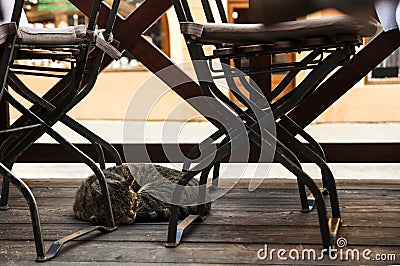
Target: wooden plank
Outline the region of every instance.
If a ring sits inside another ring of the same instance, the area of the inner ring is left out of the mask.
[[[400,190],[400,180],[392,179],[394,180],[382,179],[368,179],[364,180],[358,179],[337,179],[336,184],[339,190],[343,190],[347,189],[356,191],[361,190],[362,191],[366,189],[370,190],[395,191]],[[80,185],[83,179],[62,179],[53,178],[49,179],[25,179],[24,182],[33,189],[36,187],[43,187],[47,189],[53,189],[61,187],[64,188],[72,187],[69,189],[74,189]],[[276,189],[297,189],[297,184],[294,179],[280,178],[267,178],[260,184],[259,189],[263,188]],[[250,178],[242,178],[239,180],[235,180],[234,190],[243,188],[246,189],[249,187]],[[220,184],[226,186],[226,182],[233,183],[228,179],[219,179]]]
[[[297,192],[297,183],[295,179],[265,179],[261,185],[255,191],[248,191],[248,184],[250,179],[244,178],[239,180],[233,179],[236,183],[233,187],[224,187],[229,189],[228,193],[224,195],[224,198],[258,198],[281,197],[293,197]],[[400,180],[364,180],[340,179],[336,181],[338,193],[344,197],[355,198],[363,198],[367,195],[375,197],[397,197],[400,189]],[[25,179],[26,182],[35,195],[39,197],[72,197],[72,194],[75,193],[82,180],[78,179],[69,181],[68,180],[54,179],[46,180],[43,184],[41,180]],[[20,195],[20,193],[13,185],[10,190],[10,195]],[[71,185],[51,186],[52,180],[57,183],[59,181],[66,184],[69,183]],[[230,179],[219,179],[220,184]],[[230,180],[229,184],[233,183]]]
[[[321,238],[318,226],[314,225],[298,224],[297,226],[289,225],[238,225],[198,224],[188,228],[184,238],[184,243],[254,243],[261,244],[265,243],[278,244],[289,244],[294,245],[299,243],[321,245]],[[110,234],[103,234],[95,233],[89,236],[90,240],[101,242],[105,241],[128,242],[164,242],[166,238],[167,228],[167,224],[138,224],[126,226],[119,226],[118,230]],[[347,227],[341,227],[339,235],[346,238],[353,245],[364,245],[379,246],[396,245],[400,247],[399,239],[400,235],[400,228],[372,227],[349,226]],[[67,224],[63,225],[55,224],[43,224],[42,229],[45,240],[52,241],[82,229],[86,227],[81,224]],[[2,226],[2,232],[0,236],[2,240],[17,240],[22,241],[33,240],[32,229],[30,224],[20,224],[18,225]]]
[[[299,206],[299,202],[296,190],[290,189],[264,189],[266,188],[249,193],[244,189],[233,189],[224,196],[213,203],[211,219],[216,215],[219,217],[224,216],[224,212],[228,212],[225,218],[217,221],[221,222],[225,220],[230,221],[237,217],[254,217],[261,216],[260,222],[264,218],[272,219],[272,222],[277,221],[285,221],[295,222],[310,221],[315,218],[313,214],[307,215],[303,215],[298,212]],[[370,219],[366,219],[366,217],[373,218],[377,213],[381,213],[378,217],[383,217],[389,220],[393,219],[397,221],[400,217],[397,214],[400,208],[400,204],[398,192],[393,190],[359,190],[339,190],[339,195],[343,216],[355,217],[366,220],[362,223],[367,225]],[[39,207],[40,215],[45,222],[56,223],[81,223],[75,219],[72,210],[72,206],[76,189],[63,187],[54,189],[46,187],[37,187],[32,189],[36,197]],[[12,201],[10,202],[11,210],[2,214],[3,219],[3,223],[29,222],[29,215],[27,205],[22,196],[17,193],[15,189],[11,189],[11,193]],[[373,219],[378,225],[382,220]],[[241,224],[250,222],[245,219]]]
[[[240,198],[239,196],[235,198],[224,196],[216,200],[214,205],[216,208],[222,206],[225,208],[230,207],[242,206],[256,209],[265,206],[276,206],[276,203],[280,203],[279,206],[296,206],[299,202],[298,191],[293,191],[291,197],[287,195],[285,196],[278,195],[269,197],[246,197]],[[356,205],[356,207],[361,208],[381,206],[387,206],[390,208],[396,208],[400,207],[400,202],[396,202],[400,197],[372,197],[366,193],[363,198],[361,194],[359,199],[351,199],[344,197],[339,191],[339,199],[343,206],[352,205]],[[75,193],[67,198],[65,197],[36,197],[38,205],[46,204],[50,204],[50,206],[66,206],[71,205],[75,197]],[[24,199],[19,194],[17,201],[14,197],[12,204],[19,206],[25,206]],[[327,195],[325,198],[327,204],[329,199]]]
[[[245,226],[237,225],[216,225],[199,224],[189,228],[189,233],[185,235],[185,242],[206,242],[229,243],[271,243],[282,244],[287,243],[320,244],[319,228],[314,225],[303,225],[298,227],[289,225],[270,225],[266,227],[262,225],[249,225]],[[91,240],[96,241],[121,241],[128,242],[132,241],[159,242],[165,241],[167,228],[167,224],[163,223],[155,224],[138,224],[126,226],[120,226],[118,231],[112,234],[98,235]],[[369,227],[358,228],[356,227],[343,227],[340,234],[347,237],[358,236],[357,242],[350,242],[364,244],[375,237],[374,245],[383,245],[397,242],[393,238],[399,235],[400,229],[395,230],[391,228],[379,228],[379,233]],[[86,227],[81,224],[66,224],[62,226],[58,224],[43,224],[42,227],[45,239],[52,241]],[[8,226],[7,234],[2,233],[1,238],[4,240],[32,240],[32,227],[28,224],[20,224],[16,225]],[[253,239],[255,235],[258,239]]]
[[[61,263],[67,265],[74,263],[79,263],[80,265],[93,264],[97,262],[102,262],[108,265],[119,265],[122,263],[129,263],[129,265],[139,265],[180,264],[184,265],[227,264],[238,264],[240,265],[261,263],[271,265],[292,265],[295,261],[281,261],[277,259],[276,253],[273,260],[259,260],[257,257],[258,250],[264,248],[264,245],[252,244],[207,243],[206,245],[198,245],[194,243],[186,243],[180,246],[176,249],[166,249],[162,243],[132,243],[129,245],[121,245],[115,242],[95,243],[87,242],[80,245],[70,244],[67,252],[61,252],[60,256],[53,261],[47,262],[46,264],[53,265]],[[18,265],[31,265],[32,260],[35,256],[32,243],[25,247],[23,242],[11,241],[4,242],[4,252],[7,253],[7,258],[0,259],[0,262],[16,261],[23,263]],[[343,265],[344,261],[336,260],[336,261],[326,258],[322,261],[315,262],[309,261],[305,262],[300,261],[295,264],[305,265],[313,264],[320,265]],[[293,246],[287,245],[274,245],[269,248],[282,249],[290,249],[295,248],[299,250],[308,249],[314,249],[320,251],[320,247],[313,245],[297,245]],[[387,246],[389,247],[378,247],[373,249],[375,254],[388,254],[393,253],[396,247]],[[362,261],[363,264],[372,265],[377,264],[366,261]],[[365,249],[365,247],[359,246],[352,246],[352,248]]]
[[[273,191],[273,189],[258,189],[252,192],[249,192],[245,189],[231,189],[228,193],[224,195],[216,201],[220,204],[232,204],[236,202],[246,204],[247,201],[250,204],[270,204],[270,201],[286,201],[282,204],[290,204],[298,202],[298,191],[293,189]],[[397,202],[398,197],[398,191],[394,190],[382,190],[375,189],[366,191],[358,190],[338,190],[339,199],[345,203],[354,203],[361,204],[360,206],[368,205],[374,203],[378,204],[396,206],[400,205],[400,202]],[[68,189],[49,189],[49,191],[40,191],[41,188],[32,188],[33,193],[38,201],[48,202],[52,206],[57,206],[63,202],[67,203],[74,200],[75,196],[76,188]],[[10,193],[15,203],[16,202],[24,202],[23,198],[21,194],[13,188]],[[61,202],[57,202],[57,198],[61,200]],[[325,195],[326,200],[330,198]]]
[[[205,221],[197,223],[189,228],[183,239],[183,243],[176,249],[164,249],[164,242],[166,238],[167,222],[149,223],[137,223],[127,226],[120,226],[118,231],[104,235],[95,233],[70,243],[52,263],[70,264],[78,262],[83,265],[92,263],[97,264],[129,263],[148,264],[156,263],[169,264],[245,264],[264,263],[281,265],[295,263],[291,261],[272,261],[258,260],[257,253],[266,243],[271,248],[299,249],[310,248],[321,250],[320,237],[316,212],[305,214],[299,212],[297,189],[279,187],[264,187],[250,193],[244,188],[235,188],[214,203],[211,213]],[[338,235],[347,239],[350,248],[369,249],[376,253],[397,254],[400,249],[400,226],[398,222],[400,213],[398,189],[382,189],[362,187],[370,182],[352,182],[355,189],[344,188],[338,191],[342,204],[343,225]],[[75,187],[64,184],[52,187],[50,182],[32,182],[33,189],[37,196],[45,241],[52,241],[65,235],[86,227],[88,223],[76,220],[73,215],[72,206]],[[2,213],[0,221],[0,264],[18,263],[20,265],[31,264],[35,257],[29,213],[25,201],[13,187],[10,202],[19,206]],[[343,265],[343,262],[324,260],[314,264]],[[303,261],[308,265],[311,261]],[[368,260],[361,264],[369,264]],[[400,262],[398,256],[396,262]],[[46,242],[47,248],[50,243]],[[238,184],[243,185],[244,181]]]
[[[243,208],[230,209],[216,208],[212,208],[211,213],[202,224],[213,225],[230,225],[245,226],[249,224],[260,226],[295,226],[299,225],[318,226],[318,223],[315,211],[309,214],[300,213],[299,205],[292,208],[271,208],[266,207],[255,210],[243,210]],[[366,211],[342,209],[343,227],[374,227],[397,228],[396,231],[400,227],[398,220],[400,219],[399,214],[399,210],[386,209],[378,211]],[[58,208],[45,207],[41,206],[39,213],[43,224],[62,225],[74,224],[84,226],[88,225],[88,222],[77,220],[74,215],[72,210],[72,206]],[[8,226],[18,226],[18,224],[30,224],[30,218],[28,208],[23,209],[12,206],[9,211],[2,213],[2,218],[0,223],[0,227],[6,228]],[[155,223],[137,221],[136,224],[142,224],[151,225]]]

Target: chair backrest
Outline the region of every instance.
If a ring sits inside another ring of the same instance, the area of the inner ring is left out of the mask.
[[[103,33],[105,40],[108,40],[114,25],[116,17],[118,12],[118,8],[120,3],[120,0],[113,0],[112,6],[110,12],[106,25],[105,30],[105,32]],[[87,29],[91,31],[94,31],[96,26],[99,13],[101,5],[103,1],[101,0],[93,0],[92,12],[91,13],[90,18]]]
[[[2,23],[6,22],[11,25],[13,30],[11,31],[7,29],[5,35],[4,33],[5,38],[1,38],[2,43],[5,43],[5,45],[0,52],[0,100],[1,100],[6,82],[7,77],[9,69],[10,61],[12,57],[14,49],[14,46],[17,34],[17,28],[21,19],[21,15],[23,11],[24,0],[0,0],[1,9],[0,10],[2,13]],[[9,26],[7,25],[1,25],[4,26]]]
[[[120,0],[113,0],[112,8],[111,8],[107,23],[106,24],[104,35],[105,39],[108,40],[112,31],[118,13],[119,3],[120,5]]]
[[[222,23],[226,23],[228,22],[227,18],[223,4],[221,0],[200,0],[202,5],[203,9],[207,22],[213,23],[216,22],[216,16],[213,14],[211,6],[211,2],[215,2],[216,6],[217,6],[219,19],[220,19]],[[178,17],[179,22],[194,22],[193,18],[191,13],[189,4],[187,0],[172,0],[174,7]]]

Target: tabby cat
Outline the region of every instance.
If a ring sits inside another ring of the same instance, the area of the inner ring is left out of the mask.
[[[170,213],[169,209],[170,205],[161,199],[167,199],[171,198],[173,189],[164,183],[165,179],[172,182],[166,182],[172,186],[185,174],[179,171],[158,165],[129,163],[105,169],[104,173],[108,187],[112,206],[114,219],[116,224],[130,224],[137,220],[140,221],[164,221],[168,219]],[[94,174],[83,181],[76,194],[76,198],[73,207],[75,215],[78,219],[90,221],[95,224],[105,224],[106,220],[102,196],[99,183]],[[194,204],[197,202],[198,188],[199,183],[196,179],[192,179],[187,185],[189,189],[184,191],[182,198]],[[197,214],[197,206],[185,206],[179,207],[179,218],[181,219],[190,214]],[[207,202],[205,210],[206,214],[210,211],[211,204]]]

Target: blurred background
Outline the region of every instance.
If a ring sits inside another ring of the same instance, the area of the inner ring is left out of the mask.
[[[316,123],[349,122],[400,122],[400,110],[397,106],[400,98],[400,77],[399,73],[400,53],[398,49],[362,80],[346,95],[323,114],[316,119]],[[86,120],[125,120],[125,111],[134,92],[153,75],[132,56],[127,55],[119,61],[112,63],[100,76],[96,86],[92,93],[79,105],[71,111],[71,115],[76,118]],[[36,27],[63,27],[85,22],[85,17],[71,4],[66,0],[25,0],[25,8],[29,22]],[[158,47],[176,63],[190,62],[189,56],[181,34],[174,10],[172,8],[151,27],[144,34],[148,40]],[[248,0],[226,0],[225,3],[230,23],[243,23],[248,22]],[[146,118],[152,120],[164,120],[167,113],[182,101],[173,93],[167,93],[164,100],[155,106],[150,117],[133,117],[129,119],[141,120]],[[144,0],[124,0],[120,8],[120,15],[127,18]],[[27,77],[29,81],[38,91],[45,90],[55,81],[47,78]],[[341,15],[336,9],[326,9],[299,19],[310,19],[314,18]],[[190,110],[182,109],[181,113],[169,118],[176,121],[192,119],[194,113]],[[275,57],[273,60],[281,62],[291,61],[303,54],[287,54]],[[194,16],[201,17],[202,11],[199,1],[190,1],[194,6]],[[273,74],[272,81],[274,87],[282,77],[284,73]],[[115,104],[111,105],[106,103],[111,96]],[[286,90],[290,90],[296,83],[292,83]],[[97,106],[106,106],[106,108],[93,108]],[[53,63],[42,61],[43,65]],[[301,82],[301,76],[295,82]],[[198,116],[197,120],[204,120]],[[370,40],[366,39],[365,44]]]

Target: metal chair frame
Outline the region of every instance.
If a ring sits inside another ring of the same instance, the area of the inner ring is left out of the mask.
[[[310,212],[316,206],[318,213],[322,242],[324,248],[335,245],[336,236],[342,221],[336,187],[333,175],[326,163],[325,155],[319,143],[315,140],[293,121],[286,116],[288,112],[297,106],[313,92],[328,74],[332,72],[336,67],[350,63],[355,53],[355,46],[361,45],[359,36],[351,36],[341,41],[333,43],[327,42],[316,45],[297,45],[293,47],[267,47],[261,51],[238,54],[232,53],[225,54],[223,49],[240,51],[242,47],[236,47],[230,44],[212,43],[216,49],[213,55],[206,56],[202,47],[204,43],[198,42],[189,35],[183,34],[192,60],[199,80],[212,80],[214,72],[221,72],[217,78],[226,78],[231,93],[248,109],[244,111],[223,94],[218,88],[214,82],[199,82],[204,95],[217,98],[224,103],[242,119],[248,132],[249,139],[260,147],[262,143],[273,149],[272,142],[276,143],[275,161],[280,163],[297,177],[302,212]],[[227,129],[220,129],[190,151],[188,158],[184,165],[184,170],[189,172],[182,180],[181,185],[185,184],[199,172],[190,170],[191,163],[211,144],[221,137],[225,136],[218,149],[217,154],[211,164],[203,171],[202,176],[214,166],[213,184],[217,185],[218,172],[220,160],[230,153],[230,146],[231,140],[226,133]],[[254,70],[241,66],[239,58],[286,52],[296,52],[306,50],[311,51],[309,55],[301,61],[289,64],[274,64]],[[233,72],[230,67],[231,59],[237,68],[247,74],[262,73],[268,73],[284,70],[289,72],[275,90],[264,95],[250,82],[244,79],[242,74]],[[276,123],[278,135],[276,139],[270,131],[267,139],[261,137],[260,131],[267,128],[260,128],[261,120],[257,121],[254,113],[266,108],[256,101],[261,98],[266,98],[270,104],[270,114],[266,113],[261,119],[267,121],[272,112],[275,121],[285,120],[286,125],[290,125],[290,131],[297,133],[293,135],[286,129]],[[323,188],[319,189],[314,180],[303,171],[299,161],[291,150],[287,146],[296,149],[313,162],[321,169]],[[184,227],[177,224],[177,206],[172,206],[168,233],[167,246],[173,247],[179,244],[183,230],[189,225],[183,220]],[[178,17],[179,22],[193,22],[188,2],[184,0],[173,0],[174,7]],[[312,69],[304,81],[293,90],[279,99],[276,99],[287,85],[302,69]],[[214,24],[215,20],[208,0],[201,0],[207,21]],[[232,77],[239,77],[241,83],[254,101],[246,101],[246,96],[238,89]],[[228,23],[221,0],[215,0],[222,23]],[[328,219],[323,194],[329,194],[332,213],[332,218]],[[214,70],[211,63],[199,63],[213,60],[217,59],[224,64],[221,70]],[[310,144],[311,149],[295,138],[298,134]],[[179,198],[179,188],[174,192],[174,197]],[[306,192],[306,187],[311,191],[311,195],[307,197]],[[328,57],[322,57],[323,53],[329,53]]]
[[[54,258],[65,243],[97,230],[106,233],[112,232],[117,229],[114,223],[112,208],[104,175],[100,168],[105,169],[103,147],[111,154],[117,164],[122,164],[121,157],[113,146],[65,114],[81,101],[92,89],[96,81],[104,55],[103,51],[94,50],[94,42],[91,36],[76,44],[58,45],[23,44],[18,42],[16,34],[9,34],[3,48],[0,67],[1,95],[8,103],[16,108],[23,115],[8,128],[0,132],[4,137],[0,143],[0,172],[3,176],[0,204],[0,210],[8,210],[9,182],[13,183],[22,193],[27,200],[31,215],[35,243],[37,256],[36,261],[43,262]],[[47,252],[45,252],[37,205],[31,191],[21,179],[12,174],[11,170],[13,165],[21,154],[29,148],[45,132],[62,145],[73,155],[90,167],[98,178],[102,193],[107,222],[105,226],[93,226],[57,240],[50,247]],[[38,75],[52,77],[71,77],[63,92],[45,100],[33,92],[15,75],[21,71],[25,74]],[[26,52],[31,55],[29,51],[34,48],[38,49],[56,51],[64,49],[68,54],[57,52],[45,55],[50,59],[62,59],[67,56],[66,60],[71,62],[71,69],[60,69],[14,65],[14,60]],[[94,161],[55,131],[50,127],[60,121],[90,141],[94,146],[98,154],[100,169]],[[114,0],[104,33],[104,40],[109,41],[114,24],[120,0]],[[94,32],[102,0],[94,0],[89,23],[87,28],[89,35]],[[29,110],[13,97],[5,86],[6,82],[16,92],[34,104]],[[18,26],[24,1],[16,0],[11,21]],[[88,82],[85,88],[81,86],[84,74],[88,74]],[[64,73],[65,75],[46,73],[50,71]]]

